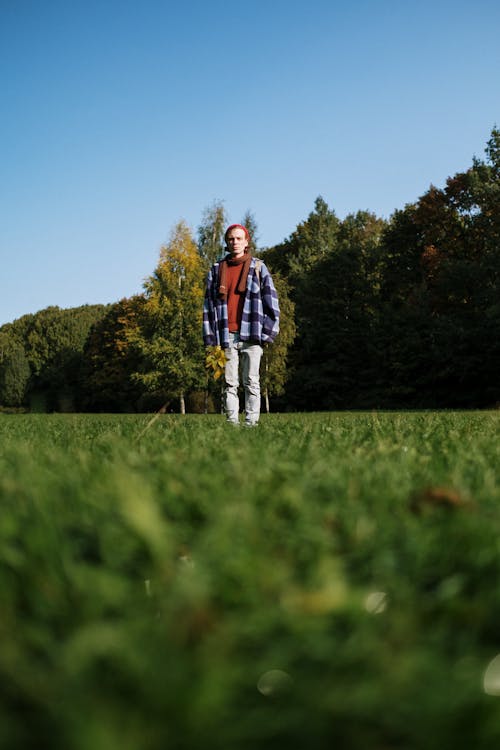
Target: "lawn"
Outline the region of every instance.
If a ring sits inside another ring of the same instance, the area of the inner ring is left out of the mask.
[[[0,747],[60,750],[116,750],[294,748],[405,749],[492,748],[500,736],[500,412],[350,413],[266,415],[254,431],[227,426],[219,415],[163,415],[148,426],[147,415],[0,415]]]

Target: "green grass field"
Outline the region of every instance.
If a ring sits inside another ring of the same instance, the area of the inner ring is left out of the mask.
[[[500,470],[500,412],[356,413],[265,416],[256,431],[227,427],[220,416],[161,416],[141,437],[149,416],[89,415],[0,415],[0,747],[12,749],[113,750],[302,748],[394,749],[493,748],[500,739]]]

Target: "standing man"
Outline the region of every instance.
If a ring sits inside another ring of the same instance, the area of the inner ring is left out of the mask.
[[[279,330],[279,310],[277,294],[270,273],[263,262],[253,257],[249,250],[250,236],[247,229],[238,223],[228,227],[224,236],[228,252],[224,259],[214,264],[208,273],[203,314],[203,335],[205,346],[221,346],[226,353],[224,403],[228,423],[239,424],[239,401],[238,394],[240,362],[245,398],[245,425],[252,427],[258,424],[261,404],[260,387],[260,363],[264,344],[272,343]]]

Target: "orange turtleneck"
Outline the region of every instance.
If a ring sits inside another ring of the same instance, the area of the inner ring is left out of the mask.
[[[239,258],[227,260],[227,274],[226,278],[227,294],[227,302],[228,316],[229,332],[234,333],[239,331],[242,317],[245,296],[245,292],[238,292],[238,285],[246,256],[244,255]]]

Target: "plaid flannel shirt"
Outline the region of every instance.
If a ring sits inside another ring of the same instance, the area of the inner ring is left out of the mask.
[[[270,274],[264,262],[260,261],[259,280],[256,269],[256,259],[252,257],[248,274],[240,331],[240,340],[250,342],[255,342],[260,344],[271,343],[279,332],[279,307],[277,294]],[[203,338],[205,346],[219,345],[223,348],[229,347],[229,336],[227,306],[227,302],[220,299],[218,294],[219,280],[219,262],[216,262],[209,271],[207,278],[206,289],[203,312]]]

